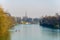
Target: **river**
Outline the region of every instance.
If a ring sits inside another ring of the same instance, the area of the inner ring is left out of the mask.
[[[9,30],[10,34],[10,36],[11,40],[60,40],[59,36],[60,38],[60,30],[52,29],[47,28],[43,28],[43,27],[37,24],[27,24],[29,25],[24,24],[21,24],[17,25],[11,29]]]

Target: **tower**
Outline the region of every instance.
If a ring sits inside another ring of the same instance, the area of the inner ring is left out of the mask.
[[[27,11],[25,11],[25,17],[27,17]]]

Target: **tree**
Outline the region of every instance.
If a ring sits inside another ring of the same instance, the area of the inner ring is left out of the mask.
[[[9,28],[11,28],[13,25],[13,21],[10,15],[9,17],[6,13],[6,11],[5,13],[3,9],[0,5],[0,40],[6,40],[8,39],[6,39]],[[1,38],[2,38],[3,39],[1,39]]]

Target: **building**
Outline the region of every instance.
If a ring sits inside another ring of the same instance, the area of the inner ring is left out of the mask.
[[[17,20],[16,20],[19,25],[21,22],[21,17],[16,17]]]
[[[33,21],[34,24],[38,24],[40,19],[38,18],[34,18]]]
[[[22,22],[23,21],[27,22],[28,16],[27,17],[27,12],[25,12],[25,16],[22,18]]]

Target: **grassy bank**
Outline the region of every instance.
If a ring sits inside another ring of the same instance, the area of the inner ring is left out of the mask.
[[[0,40],[10,40],[10,34],[11,33],[8,32],[4,33],[4,34],[0,36]]]

